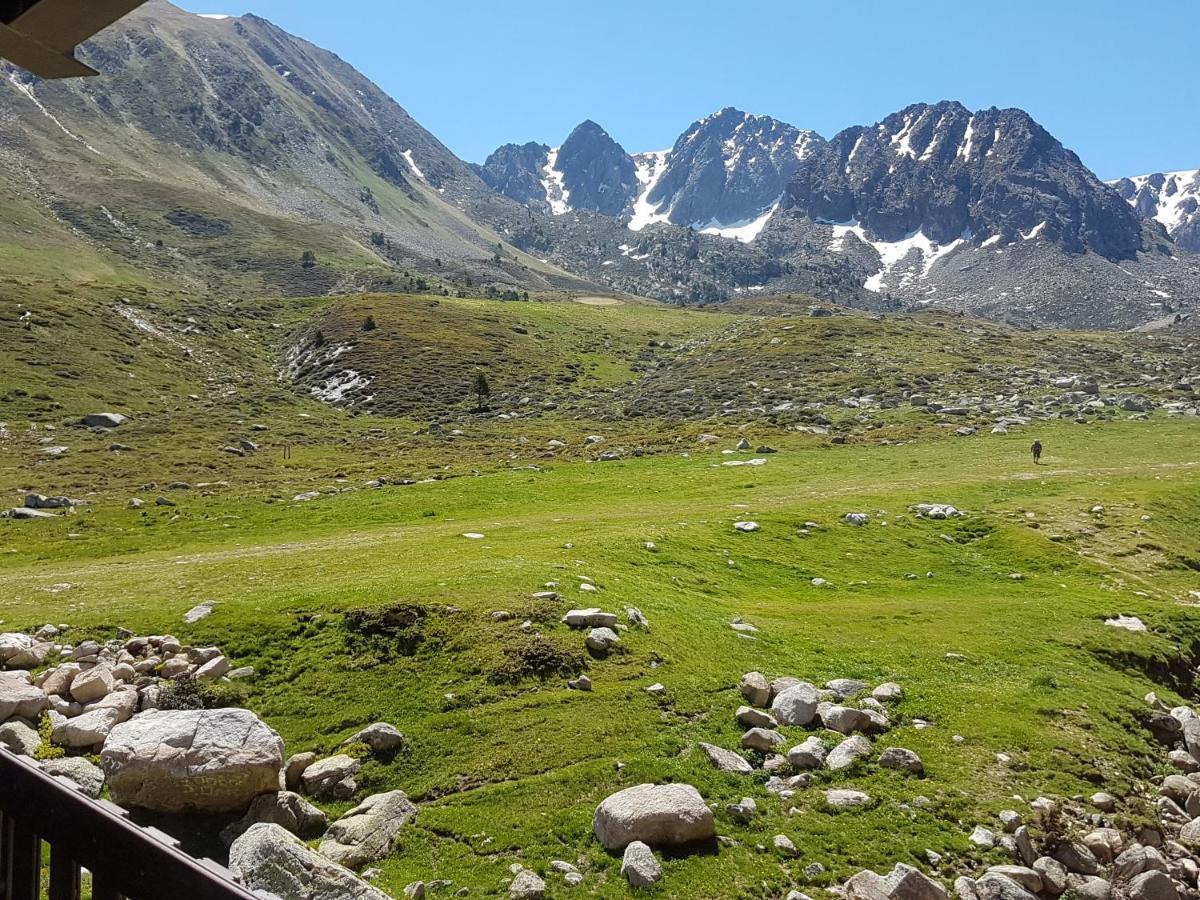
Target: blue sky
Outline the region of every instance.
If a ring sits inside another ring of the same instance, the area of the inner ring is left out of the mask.
[[[629,152],[667,148],[691,122],[727,105],[769,115],[830,136],[845,126],[871,123],[913,102],[957,98],[973,109],[995,105],[1024,107],[1103,178],[1200,166],[1200,0],[850,0],[486,0],[347,0],[183,0],[191,12],[240,14],[251,11],[342,56],[384,89],[464,160],[480,161],[500,143],[534,140],[556,145],[586,117],[601,123]]]

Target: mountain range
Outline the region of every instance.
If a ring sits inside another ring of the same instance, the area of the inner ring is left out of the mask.
[[[8,66],[0,71],[0,195],[6,200],[0,216],[1,275],[29,273],[204,294],[253,293],[316,294],[365,290],[412,290],[509,296],[533,292],[621,292],[676,303],[719,302],[738,297],[797,292],[878,311],[935,305],[1025,325],[1133,327],[1186,321],[1200,299],[1200,173],[1149,174],[1106,184],[1029,115],[1018,109],[969,110],[959,103],[915,104],[871,125],[850,127],[828,138],[781,121],[728,108],[692,123],[667,150],[629,153],[596,122],[584,121],[556,147],[534,142],[501,146],[480,166],[463,162],[391,99],[341,59],[256,17],[200,17],[153,0],[80,48],[80,59],[104,73],[95,80],[44,83]]]

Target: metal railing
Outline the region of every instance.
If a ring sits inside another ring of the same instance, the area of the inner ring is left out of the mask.
[[[49,776],[34,760],[15,755],[0,746],[0,900],[81,900],[81,869],[91,872],[91,900],[258,900],[262,898],[234,882],[228,870],[210,860],[198,860],[184,853],[175,839],[157,829],[141,827],[131,822],[126,811],[108,801],[91,799],[69,780]],[[49,846],[48,893],[43,891],[43,843]]]

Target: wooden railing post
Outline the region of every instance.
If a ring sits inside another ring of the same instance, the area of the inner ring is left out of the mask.
[[[31,822],[15,819],[12,830],[11,857],[9,867],[9,891],[11,900],[40,900],[40,841],[31,828]]]
[[[48,900],[81,900],[81,874],[80,867],[71,856],[66,847],[51,847]]]

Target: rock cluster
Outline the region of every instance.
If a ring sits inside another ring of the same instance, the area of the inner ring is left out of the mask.
[[[354,776],[362,765],[361,754],[320,758],[309,752],[285,759],[281,737],[248,709],[167,708],[201,701],[200,693],[180,689],[185,684],[203,685],[252,675],[250,668],[235,669],[218,647],[189,647],[173,636],[131,636],[103,643],[88,639],[72,645],[63,640],[70,627],[47,625],[34,634],[0,633],[0,746],[19,754],[37,756],[45,749],[42,734],[48,729],[51,743],[70,752],[100,753],[100,769],[80,755],[45,760],[44,770],[74,781],[86,795],[97,799],[106,785],[114,803],[172,815],[244,813],[221,833],[231,846],[230,867],[246,886],[289,900],[389,899],[350,871],[389,854],[417,809],[400,790],[369,796],[330,825],[325,814],[296,790],[320,800],[348,800],[359,791]],[[344,743],[386,757],[404,747],[405,737],[391,724],[378,722],[359,730]],[[324,835],[316,852],[296,838],[311,839]]]

